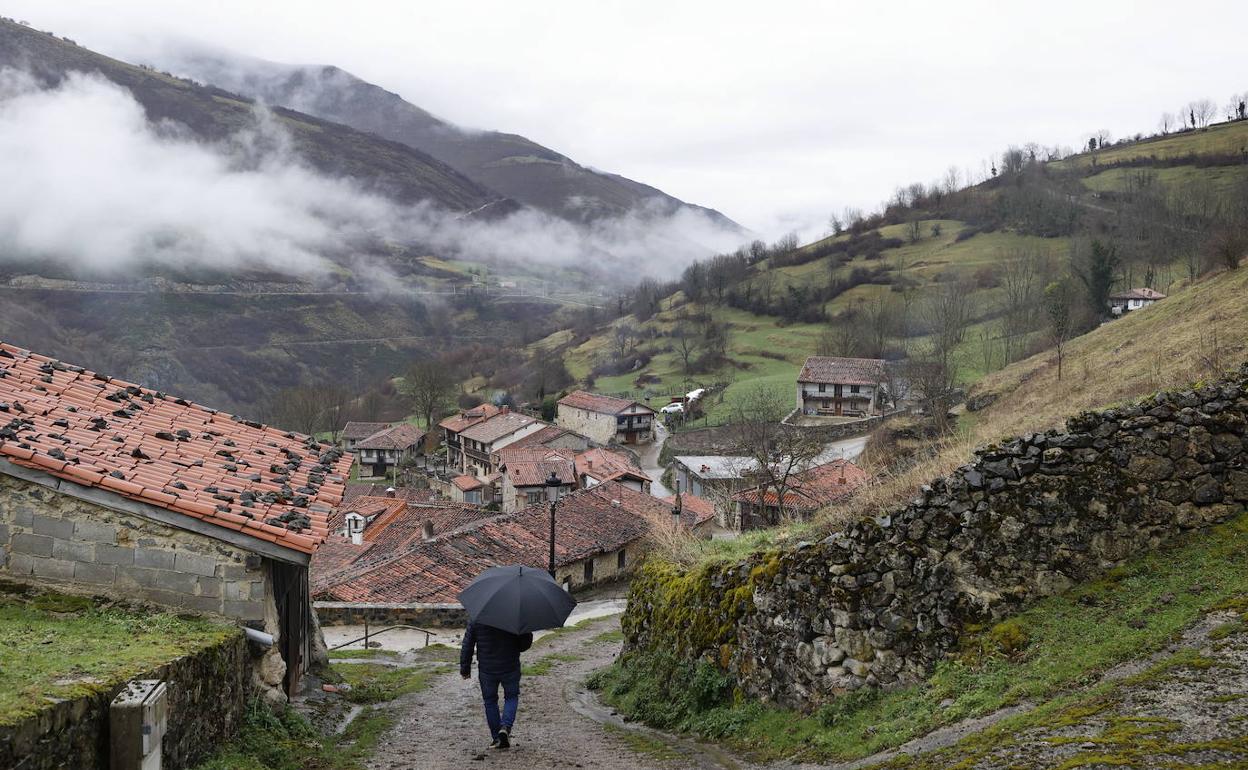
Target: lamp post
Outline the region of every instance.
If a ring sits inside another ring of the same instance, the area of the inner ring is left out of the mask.
[[[556,532],[555,527],[556,505],[558,498],[559,488],[563,485],[553,470],[545,483],[546,497],[549,504],[550,519],[549,524],[549,554],[548,571],[551,577],[555,577],[556,569],[555,542]]]

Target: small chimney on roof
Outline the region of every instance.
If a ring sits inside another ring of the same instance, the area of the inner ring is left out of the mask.
[[[395,498],[397,491],[394,487],[388,487],[385,491],[385,496],[389,498]]]
[[[679,479],[676,482],[675,497],[672,514],[673,520],[673,526],[674,530],[679,530],[681,525],[681,517],[683,506]]]
[[[591,459],[586,459],[586,465],[587,469],[591,469],[592,471],[593,465],[593,460]]]
[[[611,506],[614,508],[620,508],[622,504],[620,500],[616,499],[611,499]]]
[[[350,537],[352,544],[357,545],[362,545],[362,531],[352,531]]]
[[[434,535],[434,526],[432,520],[427,520],[423,523],[422,530],[422,538],[427,541],[433,539]]]

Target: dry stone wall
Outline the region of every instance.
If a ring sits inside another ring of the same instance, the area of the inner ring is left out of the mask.
[[[982,448],[971,463],[921,489],[920,495],[903,508],[874,520],[857,523],[817,543],[805,543],[781,553],[760,554],[727,569],[705,571],[707,585],[679,596],[663,586],[672,576],[660,569],[648,570],[634,585],[625,622],[626,652],[661,650],[711,660],[729,671],[747,694],[788,705],[809,706],[865,686],[889,686],[921,679],[956,643],[965,624],[1000,617],[1030,599],[1057,593],[1132,555],[1152,549],[1182,532],[1218,523],[1241,511],[1248,500],[1248,454],[1244,440],[1248,423],[1248,365],[1234,377],[1198,388],[1158,395],[1137,404],[1071,417],[1065,430],[1022,436]],[[672,631],[672,617],[706,632]]]

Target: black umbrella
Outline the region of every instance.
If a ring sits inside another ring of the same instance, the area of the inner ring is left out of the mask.
[[[546,571],[530,567],[516,566],[501,566],[488,569],[479,575],[457,596],[473,622],[519,634],[537,630],[561,627],[577,603]]]

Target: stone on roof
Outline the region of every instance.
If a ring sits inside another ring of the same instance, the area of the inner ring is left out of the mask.
[[[826,384],[877,385],[885,380],[885,362],[881,359],[872,359],[811,356],[806,361],[797,379],[798,382],[822,383]]]
[[[0,458],[84,486],[101,489],[115,495],[162,508],[298,552],[312,553],[327,535],[329,513],[340,503],[353,458],[313,438],[269,427],[18,348],[0,342]]]

